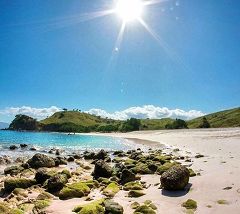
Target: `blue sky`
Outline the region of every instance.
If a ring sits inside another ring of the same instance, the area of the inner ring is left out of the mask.
[[[169,47],[167,52],[137,21],[127,24],[119,51],[113,51],[117,36],[122,22],[116,14],[88,21],[83,21],[87,13],[111,8],[113,3],[108,0],[43,0],[10,0],[0,0],[0,111],[8,107],[17,107],[26,106],[41,108],[53,106],[88,110],[94,108],[104,109],[108,112],[118,111],[134,106],[152,105],[171,109],[198,110],[206,113],[239,106],[240,96],[240,32],[239,28],[240,18],[240,2],[235,0],[190,0],[168,1],[146,7],[142,18]],[[8,117],[3,112],[0,116],[0,121],[9,121]],[[110,64],[111,54],[113,59]]]

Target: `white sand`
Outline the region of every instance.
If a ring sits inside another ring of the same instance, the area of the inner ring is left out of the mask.
[[[142,202],[147,199],[152,200],[158,207],[158,213],[186,213],[185,209],[181,207],[181,203],[190,198],[196,200],[198,203],[198,207],[195,213],[201,213],[205,214],[209,213],[228,214],[240,214],[240,128],[236,128],[232,129],[207,129],[159,131],[143,131],[127,133],[119,133],[103,134],[110,136],[129,138],[134,138],[159,142],[156,143],[141,142],[143,143],[155,146],[159,143],[166,144],[170,149],[178,148],[180,149],[180,153],[189,155],[193,162],[184,164],[192,164],[191,168],[193,168],[196,172],[200,172],[202,176],[198,176],[190,178],[190,182],[192,186],[191,190],[186,194],[181,194],[178,196],[169,196],[163,195],[161,190],[152,186],[144,192],[148,193],[138,199],[133,199],[130,201],[138,201]],[[124,192],[120,191],[114,199],[124,205],[125,213],[132,213],[132,211],[129,207],[130,204],[129,199],[124,197]],[[159,183],[160,175],[146,175],[141,178],[151,184]],[[205,157],[197,159],[193,157],[198,153],[203,154]],[[229,203],[227,204],[221,205],[216,202],[223,199]],[[229,190],[222,190],[226,187],[233,187]],[[211,205],[212,207],[208,209],[207,205]]]
[[[183,162],[183,164],[188,165],[196,172],[200,172],[201,176],[190,177],[191,188],[189,192],[179,192],[165,193],[154,184],[160,183],[160,175],[142,175],[142,180],[151,186],[143,191],[147,194],[139,198],[131,198],[127,197],[127,191],[120,190],[113,199],[124,207],[124,214],[132,214],[133,210],[130,207],[131,203],[135,201],[142,203],[146,200],[151,200],[158,208],[157,213],[169,214],[190,213],[180,205],[189,198],[196,200],[198,204],[198,209],[194,212],[205,214],[211,213],[224,214],[240,214],[240,128],[234,129],[176,130],[166,131],[144,131],[125,133],[95,134],[100,135],[129,138],[134,139],[135,143],[145,144],[152,147],[158,147],[161,143],[169,147],[163,151],[170,152],[175,148],[181,149],[173,154],[182,154],[187,155],[191,158],[192,162]],[[63,201],[55,200],[47,210],[47,213],[58,214],[70,214],[72,210],[76,205],[86,203],[84,198]],[[96,199],[102,197],[100,191],[90,193]],[[227,204],[218,205],[217,200],[226,200]],[[197,153],[203,154],[204,158],[194,158]],[[226,187],[233,187],[229,190],[222,190]]]

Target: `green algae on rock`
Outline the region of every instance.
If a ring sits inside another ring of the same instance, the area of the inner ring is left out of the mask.
[[[124,211],[122,206],[121,205],[117,203],[112,200],[105,200],[104,202],[105,210],[105,214],[123,214],[123,210]]]
[[[104,199],[99,199],[101,200],[94,201],[87,204],[81,205],[76,206],[73,210],[73,212],[75,212],[79,214],[104,214],[105,211],[103,205]]]
[[[129,182],[125,184],[124,183],[123,189],[127,191],[132,190],[143,190],[143,187],[141,183],[136,181],[132,181],[134,182]]]
[[[130,190],[128,193],[128,197],[140,197],[144,195],[145,195],[145,193],[139,190]]]
[[[22,178],[9,178],[4,181],[4,188],[7,192],[11,192],[12,191],[16,188],[20,188],[25,189],[32,186],[32,185],[36,184],[36,180],[32,179]]]
[[[182,202],[182,207],[185,207],[186,209],[190,209],[194,210],[197,209],[197,202],[191,199],[188,199],[188,200],[183,203]]]
[[[90,189],[86,183],[82,182],[76,182],[78,183],[74,183],[66,185],[59,193],[59,198],[63,200],[74,198],[80,198],[84,196],[86,196],[90,193]]]
[[[117,183],[113,182],[111,183],[103,190],[103,194],[108,197],[114,197],[114,195],[120,191],[120,189]]]
[[[156,213],[152,208],[147,205],[142,205],[137,208],[136,209],[134,212],[134,214],[156,214]]]

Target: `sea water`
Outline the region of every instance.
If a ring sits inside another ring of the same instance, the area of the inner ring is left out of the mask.
[[[30,155],[37,151],[30,151],[29,148],[33,147],[37,149],[38,152],[46,152],[53,148],[62,150],[65,154],[69,154],[75,152],[81,152],[87,150],[97,151],[98,150],[103,149],[108,151],[121,150],[135,149],[142,146],[138,145],[129,140],[121,138],[90,135],[72,134],[70,135],[63,133],[34,132],[3,131],[0,130],[0,156],[5,155],[13,156],[26,155]],[[10,152],[9,145],[15,145],[19,148]],[[19,144],[26,144],[29,146],[25,149],[21,149]]]

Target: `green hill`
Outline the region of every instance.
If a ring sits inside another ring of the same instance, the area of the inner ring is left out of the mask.
[[[175,119],[167,118],[164,118],[160,119],[141,119],[141,129],[144,130],[156,130],[165,129],[165,126],[168,124],[172,123],[174,120]]]
[[[204,116],[207,120],[209,123],[211,128],[217,128],[236,127],[240,127],[240,107],[228,110],[226,110],[210,114]],[[198,117],[200,118],[196,118],[187,122],[188,126],[188,128],[198,128],[201,124],[203,120],[203,117]]]
[[[39,122],[42,124],[42,129],[48,131],[53,131],[74,132],[84,132],[97,131],[97,128],[100,127],[118,126],[120,125],[120,121],[110,119],[102,118],[99,116],[92,115],[87,113],[76,111],[63,111],[55,113],[51,116]]]
[[[58,112],[49,117],[45,119],[40,121],[36,121],[35,119],[25,115],[17,115],[10,125],[9,129],[14,130],[25,130],[67,132],[115,132],[117,131],[124,132],[140,130],[159,130],[163,129],[190,128],[206,128],[210,127],[214,128],[229,127],[240,127],[240,108],[232,109],[218,112],[203,116],[186,122],[186,121],[179,119],[164,118],[162,119],[141,119],[141,120],[132,118],[125,121],[116,120],[105,118],[101,118],[100,116],[92,115],[87,113],[76,111],[64,111]]]

